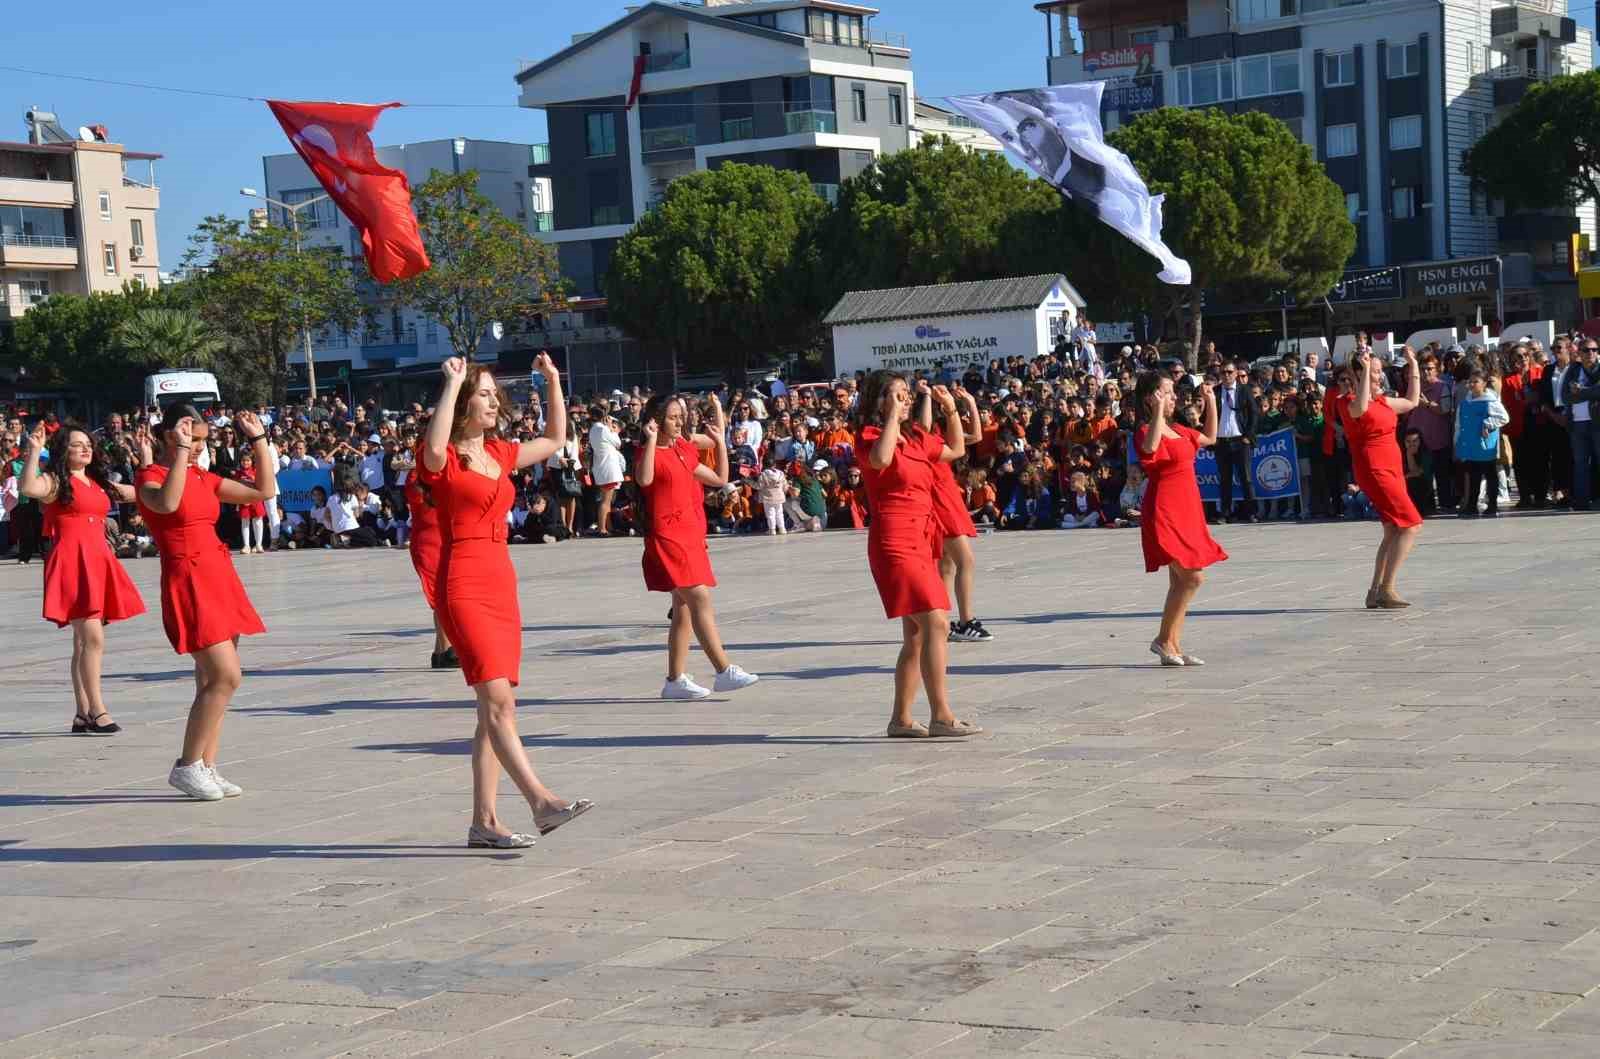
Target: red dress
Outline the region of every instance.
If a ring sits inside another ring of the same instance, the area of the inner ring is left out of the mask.
[[[692,442],[681,436],[670,445],[657,444],[653,482],[643,490],[649,517],[642,563],[644,578],[649,591],[662,592],[702,585],[714,588],[717,583],[709,560],[704,489],[694,476],[695,468],[700,465],[700,452]]]
[[[1335,408],[1343,423],[1356,481],[1384,522],[1403,529],[1419,525],[1424,521],[1407,491],[1402,455],[1396,436],[1398,418],[1382,395],[1371,399],[1365,412],[1358,418],[1351,413],[1349,399],[1336,401]]]
[[[419,470],[413,470],[408,476],[404,493],[410,517],[410,533],[409,548],[411,561],[419,580],[424,597],[431,610],[437,610],[437,593],[438,575],[443,545],[438,510],[423,492],[419,479]],[[415,466],[421,467],[420,451]]]
[[[266,507],[264,502],[258,501],[252,503],[237,505],[237,516],[242,520],[266,517]],[[256,475],[253,469],[240,469],[237,473],[237,480],[246,485],[254,487],[256,480]]]
[[[977,537],[978,533],[966,506],[964,493],[957,484],[951,465],[941,460],[936,460],[934,467],[933,504],[935,517],[945,538],[958,537]]]
[[[159,463],[142,468],[134,478],[140,491],[138,506],[160,553],[163,626],[176,653],[187,654],[240,636],[266,632],[236,573],[228,547],[219,538],[214,527],[221,510],[219,492],[223,478],[188,464],[187,479],[177,511],[162,514],[146,506],[142,490],[145,483],[163,484],[170,469]]]
[[[457,651],[466,683],[473,686],[502,677],[515,686],[520,682],[521,622],[516,576],[509,554],[507,516],[514,503],[515,489],[511,481],[518,449],[514,442],[485,438],[485,454],[501,468],[497,479],[466,468],[454,446],[447,447],[445,466],[435,473],[419,462],[417,473],[430,490],[437,511],[443,544],[436,579],[436,612],[448,638]]]
[[[146,605],[107,541],[105,524],[112,502],[104,490],[92,482],[73,480],[71,505],[58,500],[45,506],[45,527],[53,543],[44,567],[43,617],[62,627],[77,619],[99,618],[107,624],[145,613]]]
[[[882,433],[878,427],[869,426],[860,431],[857,446],[872,515],[868,539],[869,565],[888,619],[949,608],[950,602],[938,565],[945,534],[935,514],[934,490],[944,438],[916,427],[906,427],[889,466],[881,470],[873,469],[867,455]]]
[[[1211,536],[1207,526],[1194,466],[1199,447],[1197,432],[1180,424],[1170,424],[1178,438],[1162,437],[1154,454],[1146,454],[1143,446],[1149,427],[1140,427],[1135,438],[1139,461],[1148,478],[1148,487],[1142,505],[1141,536],[1147,573],[1171,563],[1190,569],[1200,569],[1229,557]]]

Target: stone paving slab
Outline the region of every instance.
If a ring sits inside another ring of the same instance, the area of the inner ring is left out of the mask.
[[[980,610],[996,641],[951,647],[951,683],[958,705],[991,733],[971,742],[883,740],[897,629],[881,619],[858,533],[713,541],[722,627],[736,659],[765,678],[749,691],[691,704],[659,702],[665,604],[641,589],[636,540],[514,548],[525,627],[521,728],[539,771],[559,793],[596,798],[598,811],[522,853],[465,850],[472,708],[458,675],[425,668],[431,633],[407,558],[395,552],[286,554],[236,559],[271,633],[244,643],[247,678],[225,732],[222,762],[247,795],[215,805],[185,802],[164,785],[193,684],[150,615],[110,630],[105,690],[125,733],[109,740],[69,737],[68,636],[37,620],[40,567],[0,567],[0,593],[12,615],[0,668],[0,1058],[47,1056],[1002,1056],[1571,1056],[1600,1054],[1600,674],[1593,666],[1599,521],[1542,514],[1484,523],[1430,522],[1405,575],[1409,612],[1362,609],[1376,525],[1234,526],[1218,533],[1234,558],[1211,573],[1185,640],[1210,666],[1181,673],[1149,664],[1165,579],[1143,576],[1136,533],[1010,534],[980,539]],[[127,564],[148,600],[157,599],[155,562]],[[524,828],[527,814],[507,785],[501,815]]]

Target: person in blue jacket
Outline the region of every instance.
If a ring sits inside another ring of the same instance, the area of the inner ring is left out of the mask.
[[[1477,500],[1484,483],[1488,484],[1486,517],[1498,517],[1498,485],[1495,467],[1500,443],[1500,429],[1509,422],[1508,412],[1498,396],[1488,388],[1488,378],[1480,371],[1473,371],[1468,379],[1468,396],[1457,405],[1454,452],[1456,460],[1465,464],[1468,478],[1467,504],[1462,517],[1478,518]]]

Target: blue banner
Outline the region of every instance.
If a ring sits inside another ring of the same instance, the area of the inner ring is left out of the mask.
[[[307,512],[315,506],[311,493],[312,487],[321,487],[326,494],[331,491],[332,470],[325,469],[280,470],[276,477],[278,488],[278,504],[284,512]]]
[[[1254,498],[1262,500],[1297,498],[1300,494],[1300,477],[1293,429],[1287,427],[1266,435],[1257,437],[1250,462]],[[1195,460],[1195,471],[1203,501],[1214,503],[1220,501],[1220,486],[1215,454],[1211,449],[1202,449]],[[1137,462],[1138,454],[1131,435],[1129,441],[1129,460]],[[1243,496],[1236,492],[1235,500],[1242,500]]]

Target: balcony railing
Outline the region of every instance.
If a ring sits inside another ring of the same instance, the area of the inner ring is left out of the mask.
[[[835,112],[815,110],[788,111],[785,116],[787,133],[792,134],[821,133],[837,133],[837,116]]]
[[[641,152],[650,152],[677,149],[696,146],[697,141],[695,125],[684,125],[647,129],[641,130]]]
[[[837,205],[840,187],[837,183],[813,183],[812,187],[814,191],[831,205]]]
[[[691,67],[690,54],[686,49],[681,51],[653,53],[646,56],[645,71],[650,73],[688,69]]]
[[[543,165],[551,163],[550,147],[548,143],[530,145],[529,152],[529,165]]]
[[[0,245],[30,247],[75,248],[79,245],[74,236],[35,235],[7,231],[0,234]]]
[[[753,116],[733,119],[726,119],[721,122],[722,142],[729,142],[754,138],[754,127]]]
[[[554,230],[553,212],[537,212],[532,215],[533,218],[531,226],[531,230],[538,232],[549,232]]]

